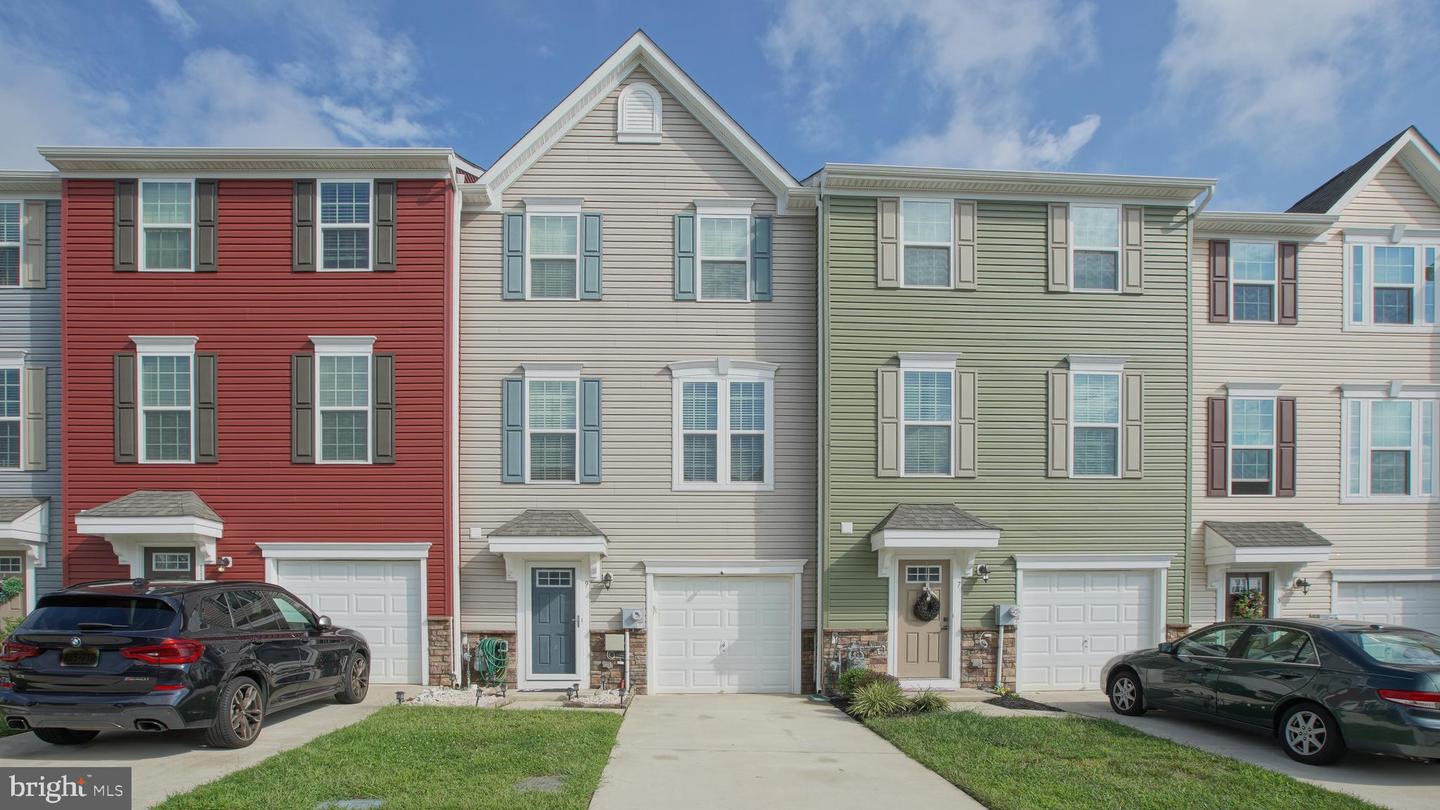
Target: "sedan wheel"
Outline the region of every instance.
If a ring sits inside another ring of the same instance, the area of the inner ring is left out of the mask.
[[[230,705],[230,722],[236,737],[247,742],[252,741],[259,732],[262,723],[263,713],[259,692],[255,685],[243,684],[233,694]]]
[[[1291,758],[1306,764],[1321,765],[1333,763],[1343,755],[1346,749],[1339,727],[1334,717],[1319,704],[1305,703],[1291,707],[1282,717],[1279,730],[1283,747]]]
[[[1144,714],[1146,710],[1143,703],[1143,688],[1134,674],[1128,671],[1124,671],[1114,677],[1111,683],[1109,697],[1112,708],[1116,713],[1128,716],[1138,716]]]

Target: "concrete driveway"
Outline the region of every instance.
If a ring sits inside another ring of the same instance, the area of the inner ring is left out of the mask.
[[[0,739],[0,761],[20,767],[131,767],[133,808],[147,808],[159,803],[172,794],[182,792],[257,763],[279,752],[300,746],[319,736],[360,721],[380,707],[394,702],[394,691],[402,689],[413,695],[422,687],[372,683],[367,699],[360,704],[342,705],[328,699],[286,710],[268,718],[259,739],[247,748],[236,750],[206,748],[201,731],[148,734],[136,732],[104,732],[88,744],[66,747],[50,745],[27,733]]]
[[[1309,766],[1293,761],[1283,753],[1273,738],[1165,711],[1152,711],[1141,717],[1126,717],[1114,713],[1100,692],[1038,693],[1030,697],[1071,712],[1115,721],[1144,732],[1277,771],[1330,790],[1346,792],[1375,804],[1400,810],[1432,810],[1440,805],[1440,765],[1362,754],[1350,754],[1338,764],[1323,767]]]
[[[654,808],[695,810],[767,807],[874,810],[878,807],[981,808],[974,800],[833,707],[797,696],[741,695],[695,696],[638,696],[629,709],[590,810],[644,810]]]

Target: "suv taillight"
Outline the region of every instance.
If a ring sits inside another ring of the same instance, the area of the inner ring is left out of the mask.
[[[0,662],[14,663],[29,657],[38,656],[41,651],[38,647],[16,641],[5,641],[0,650]]]
[[[166,639],[157,644],[128,647],[120,649],[121,655],[125,658],[152,664],[182,664],[193,663],[202,657],[205,645],[195,641],[183,639]]]
[[[1395,703],[1419,708],[1440,710],[1440,693],[1430,692],[1379,689],[1378,694],[1384,700]]]

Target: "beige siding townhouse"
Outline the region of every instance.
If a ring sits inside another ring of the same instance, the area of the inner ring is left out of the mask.
[[[1205,213],[1197,223],[1193,265],[1194,395],[1191,617],[1194,624],[1246,615],[1335,616],[1416,626],[1440,633],[1440,508],[1436,444],[1440,421],[1440,333],[1436,326],[1435,271],[1440,232],[1440,155],[1413,127],[1401,133],[1281,214]]]
[[[636,33],[465,191],[461,230],[460,421],[461,622],[466,645],[490,636],[508,640],[510,680],[523,689],[614,686],[657,692],[799,691],[810,688],[814,616],[816,465],[816,195],[802,187],[644,34]]]

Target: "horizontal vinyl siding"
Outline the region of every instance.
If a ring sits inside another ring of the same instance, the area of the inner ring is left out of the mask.
[[[1324,242],[1302,245],[1299,256],[1299,323],[1293,326],[1208,323],[1208,240],[1197,240],[1193,254],[1195,392],[1193,418],[1192,623],[1200,625],[1216,618],[1217,596],[1209,587],[1202,525],[1205,520],[1299,520],[1334,543],[1330,563],[1311,565],[1297,574],[1312,583],[1309,595],[1289,589],[1289,583],[1274,583],[1284,616],[1332,612],[1330,570],[1363,568],[1402,569],[1440,566],[1440,504],[1421,502],[1401,504],[1341,503],[1342,445],[1341,385],[1348,383],[1440,383],[1440,337],[1434,334],[1344,331],[1343,231],[1347,227],[1387,226],[1401,223],[1440,227],[1440,209],[1403,169],[1392,162],[1354,198]],[[1224,396],[1227,382],[1279,382],[1281,395],[1297,398],[1297,449],[1296,496],[1292,498],[1207,497],[1206,493],[1205,402],[1209,396]]]
[[[1014,553],[1172,552],[1168,612],[1173,622],[1183,614],[1186,456],[1186,222],[1182,210],[1154,208],[1145,211],[1145,293],[1126,296],[1046,292],[1046,205],[1035,203],[981,201],[978,206],[977,292],[877,289],[875,285],[875,200],[864,198],[831,198],[826,201],[828,221],[827,316],[829,339],[826,378],[830,422],[828,432],[826,628],[885,628],[887,581],[877,576],[876,555],[870,549],[869,532],[899,502],[952,502],[1001,528],[1001,546],[976,557],[992,569],[989,583],[966,578],[962,594],[965,625],[991,624],[995,604],[1015,601]],[[876,478],[876,368],[894,364],[898,352],[959,352],[958,367],[978,370],[978,478],[938,480]],[[1142,479],[1091,481],[1046,478],[1047,371],[1061,367],[1071,352],[1127,355],[1126,371],[1144,372],[1145,474]],[[854,522],[854,534],[840,534],[841,522]]]
[[[442,181],[400,180],[397,193],[396,273],[291,273],[292,182],[285,180],[220,180],[218,273],[115,273],[112,268],[113,182],[106,180],[66,180],[65,458],[67,582],[125,575],[105,539],[75,533],[74,513],[139,489],[194,489],[226,521],[218,552],[236,561],[221,579],[264,579],[263,560],[255,543],[293,541],[429,541],[429,615],[450,614],[445,475],[445,351],[447,192]],[[291,463],[290,355],[313,351],[310,335],[374,335],[376,353],[396,353],[396,465],[299,465]],[[112,354],[133,351],[131,335],[197,335],[197,352],[218,352],[219,464],[114,464]]]
[[[618,628],[620,608],[645,606],[644,559],[801,559],[809,561],[804,574],[804,623],[813,627],[815,532],[815,221],[807,216],[774,218],[774,301],[750,303],[703,303],[673,301],[672,218],[703,197],[751,198],[757,215],[773,215],[775,198],[663,88],[664,136],[660,144],[615,144],[615,91],[507,190],[504,208],[520,212],[525,196],[581,196],[585,211],[604,213],[604,300],[569,302],[500,300],[500,214],[463,215],[462,233],[461,384],[461,444],[462,628],[469,631],[509,630],[515,624],[515,583],[505,580],[502,559],[488,551],[488,540],[469,538],[473,528],[489,532],[526,509],[580,509],[607,535],[609,554],[602,567],[615,578],[610,590],[592,589],[591,619],[594,629]],[[775,362],[775,490],[770,492],[672,492],[672,385],[668,362],[721,357]],[[583,375],[603,380],[603,483],[596,485],[500,484],[500,380],[517,375],[524,361],[583,361]],[[660,86],[640,70],[626,82],[644,79]]]

